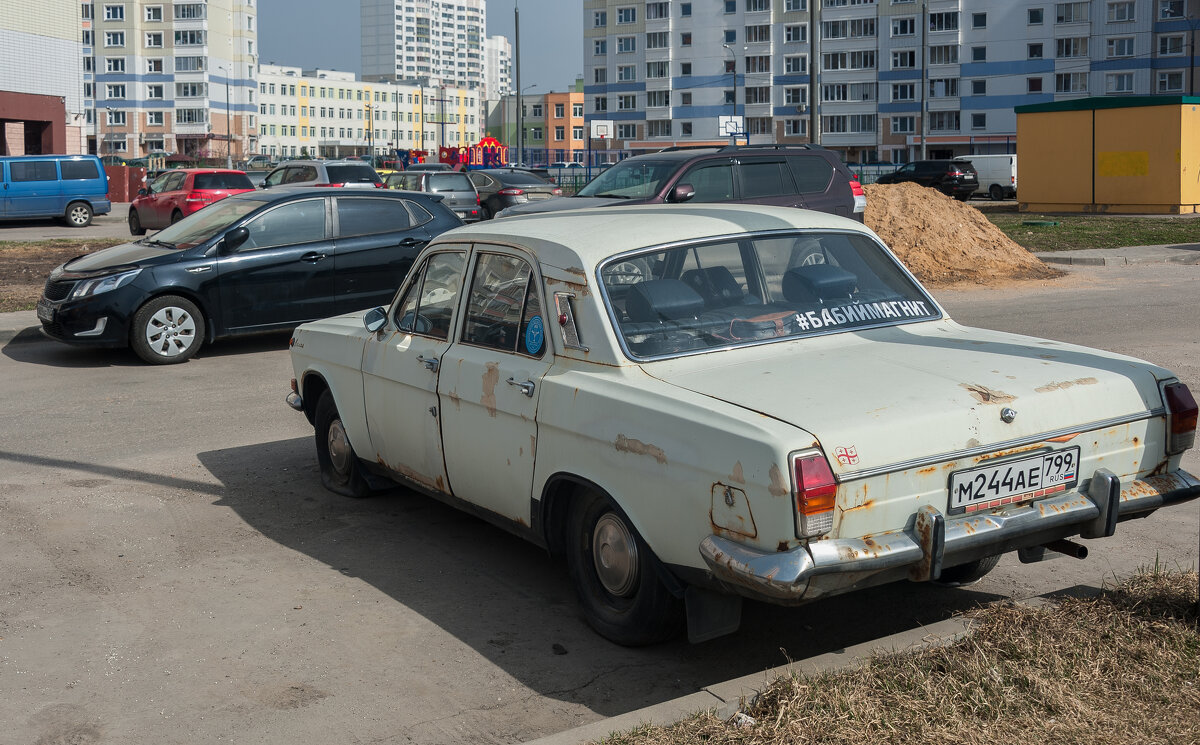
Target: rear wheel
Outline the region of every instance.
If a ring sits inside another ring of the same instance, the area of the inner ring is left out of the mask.
[[[492,218],[492,213],[486,205],[481,204],[479,208],[480,218],[481,221],[488,220]]]
[[[352,447],[330,391],[326,390],[320,396],[315,413],[315,441],[322,482],[327,489],[347,497],[361,498],[371,495],[371,490],[361,473],[356,454]]]
[[[989,196],[994,201],[1001,201],[1004,197],[1004,189],[998,184],[992,184],[989,189]]]
[[[172,225],[174,224],[183,218],[182,212],[177,209],[172,213],[170,221]]]
[[[131,208],[128,217],[128,221],[129,229],[132,235],[144,235],[146,232],[146,228],[141,224],[139,215],[135,209]]]
[[[962,586],[973,584],[978,581],[996,567],[1002,555],[998,554],[942,570],[938,583],[950,586]]]
[[[72,202],[67,208],[65,215],[66,222],[71,226],[81,228],[86,227],[91,224],[93,216],[92,208],[86,202]]]
[[[651,550],[623,514],[605,496],[592,492],[578,494],[572,504],[567,537],[568,568],[589,625],[601,635],[619,644],[630,646],[645,645],[665,640],[681,631],[683,618],[681,604],[658,578]]]
[[[184,362],[194,356],[203,344],[205,333],[203,316],[193,302],[182,297],[166,295],[154,298],[145,304],[134,314],[130,340],[132,348],[139,357],[150,364],[172,364]]]

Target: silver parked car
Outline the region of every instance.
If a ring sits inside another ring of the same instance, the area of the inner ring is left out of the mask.
[[[474,185],[465,172],[428,171],[424,170],[410,170],[389,174],[386,182],[387,188],[434,193],[442,195],[444,204],[457,214],[465,222],[475,222],[482,219],[479,195]]]
[[[384,188],[383,180],[370,165],[360,160],[297,160],[284,163],[272,170],[258,186],[268,188],[275,186],[302,186],[358,188]]]

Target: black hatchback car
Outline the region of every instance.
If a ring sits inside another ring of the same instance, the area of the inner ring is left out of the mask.
[[[940,160],[923,160],[905,164],[892,173],[883,175],[876,182],[880,184],[890,184],[913,182],[923,186],[934,188],[946,195],[965,202],[978,188],[978,175],[971,163],[964,161]]]
[[[69,344],[131,348],[149,364],[181,363],[194,355],[205,341],[239,334],[291,328],[303,322],[389,303],[422,246],[440,233],[462,224],[437,195],[337,189],[284,188],[236,194],[212,205],[147,238],[75,258],[52,271],[36,310],[45,335]]]
[[[642,204],[719,202],[724,203],[763,204],[804,208],[851,218],[862,222],[867,199],[858,180],[834,152],[817,146],[801,145],[748,145],[720,147],[680,147],[628,158],[603,171],[572,197],[515,206],[505,210],[497,217],[589,207]]]

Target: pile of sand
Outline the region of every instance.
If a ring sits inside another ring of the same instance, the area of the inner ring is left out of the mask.
[[[865,224],[877,233],[909,269],[925,284],[940,285],[961,282],[989,284],[1016,279],[1042,279],[1062,276],[1063,272],[1050,267],[1009,238],[974,207],[944,195],[934,189],[909,183],[890,185],[872,184],[864,187],[867,195]]]

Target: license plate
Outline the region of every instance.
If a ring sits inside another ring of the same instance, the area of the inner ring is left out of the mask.
[[[1003,463],[955,472],[950,478],[949,513],[958,513],[992,509],[1005,505],[1024,502],[1065,491],[1077,485],[1080,461],[1080,447],[1071,447]]]
[[[44,300],[40,300],[36,306],[36,314],[39,320],[48,323],[52,323],[54,319],[54,310]]]

